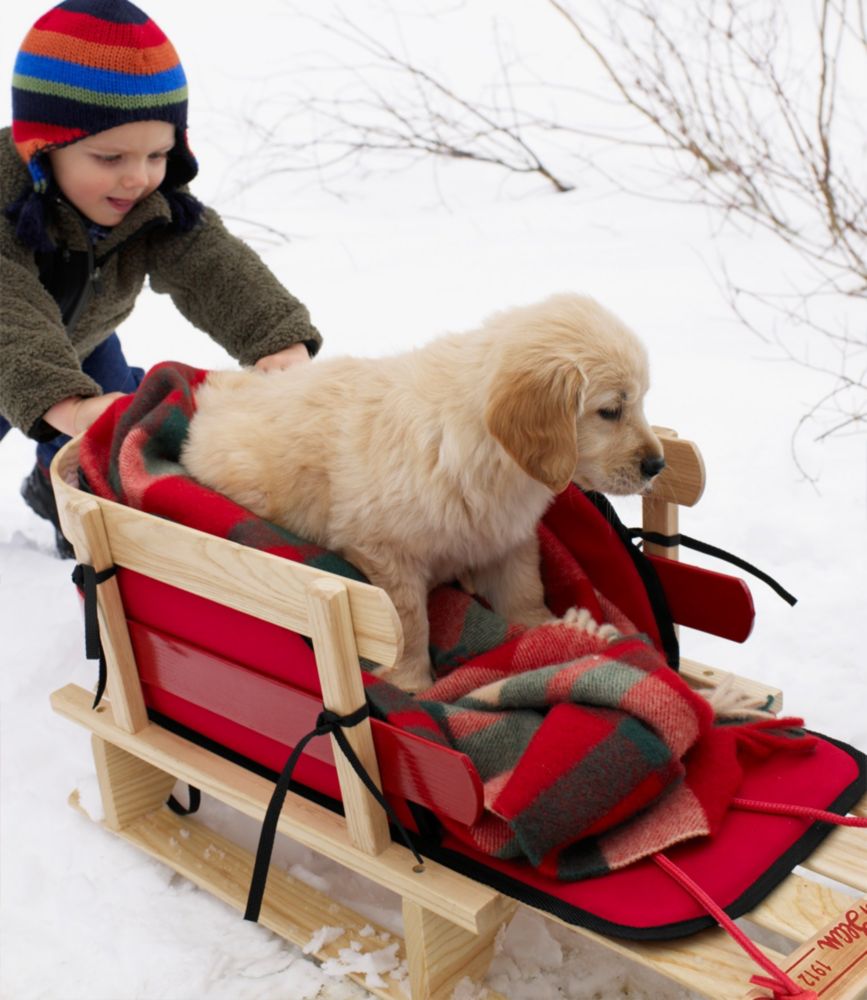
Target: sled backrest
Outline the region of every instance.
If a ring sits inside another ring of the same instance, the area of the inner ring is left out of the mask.
[[[89,495],[77,490],[78,447],[75,441],[66,445],[51,468],[62,528],[74,547],[79,562],[93,567],[97,575],[118,566],[313,639],[324,706],[340,715],[349,715],[365,703],[359,664],[359,655],[387,667],[394,664],[402,652],[401,625],[390,599],[381,589],[293,562]],[[138,732],[148,724],[147,711],[117,579],[113,575],[97,587],[98,612],[113,713],[118,724],[128,732]],[[354,844],[374,855],[391,843],[385,813],[371,806],[373,799],[341,753],[335,755],[342,799]],[[381,782],[368,719],[344,732],[365,769],[377,784]]]

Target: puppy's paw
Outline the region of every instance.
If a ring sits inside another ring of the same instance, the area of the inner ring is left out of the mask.
[[[572,625],[579,629],[604,641],[610,643],[620,637],[618,630],[611,624],[598,624],[587,608],[580,608],[572,607],[564,614],[561,621],[566,624]]]
[[[431,686],[434,680],[431,663],[428,657],[423,659],[411,660],[404,659],[398,662],[394,667],[388,668],[383,667],[376,671],[376,676],[410,693],[415,693],[425,690]]]

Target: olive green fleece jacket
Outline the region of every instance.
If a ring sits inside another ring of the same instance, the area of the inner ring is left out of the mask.
[[[35,253],[16,238],[12,222],[0,216],[0,415],[30,436],[42,440],[54,433],[41,418],[50,407],[69,396],[98,396],[102,389],[81,370],[81,363],[131,312],[147,276],[154,291],[170,294],[178,310],[193,324],[210,335],[244,366],[301,341],[315,354],[322,339],[310,322],[306,307],[286,291],[252,249],[227,231],[216,213],[206,207],[200,223],[189,233],[172,232],[170,208],[162,194],[156,191],[132,209],[93,249],[100,276],[83,310],[69,331],[65,328],[59,306],[41,282]],[[0,129],[0,209],[17,199],[32,181],[11,140],[11,128]],[[57,198],[51,206],[49,234],[56,246],[73,251],[89,251],[86,223],[70,204]]]

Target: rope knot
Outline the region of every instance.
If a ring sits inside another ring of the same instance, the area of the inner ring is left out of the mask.
[[[758,975],[753,975],[749,981],[753,984],[770,990],[773,1000],[818,1000],[818,995],[815,991],[807,989],[801,989],[790,979],[786,976],[779,978],[771,978]]]
[[[333,711],[325,708],[318,714],[315,725],[317,736],[335,732],[338,729],[351,728],[357,725],[370,715],[369,706],[365,702],[356,710],[346,715],[340,715]]]

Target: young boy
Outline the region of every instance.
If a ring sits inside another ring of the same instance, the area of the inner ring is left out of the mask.
[[[201,205],[185,188],[199,168],[187,144],[187,84],[176,51],[158,26],[128,0],[66,0],[40,18],[25,38],[16,61],[12,87],[13,125],[0,131],[0,202],[6,209],[0,224],[2,307],[0,314],[0,439],[13,425],[38,442],[36,465],[22,485],[22,495],[33,511],[55,523],[61,555],[73,554],[60,532],[47,466],[67,437],[84,431],[120,394],[135,391],[144,373],[126,363],[115,329],[130,313],[147,276],[156,292],[168,293],[181,313],[225,348],[237,361],[266,371],[308,361],[322,343],[305,307],[285,290],[251,249],[227,232],[216,212]]]

